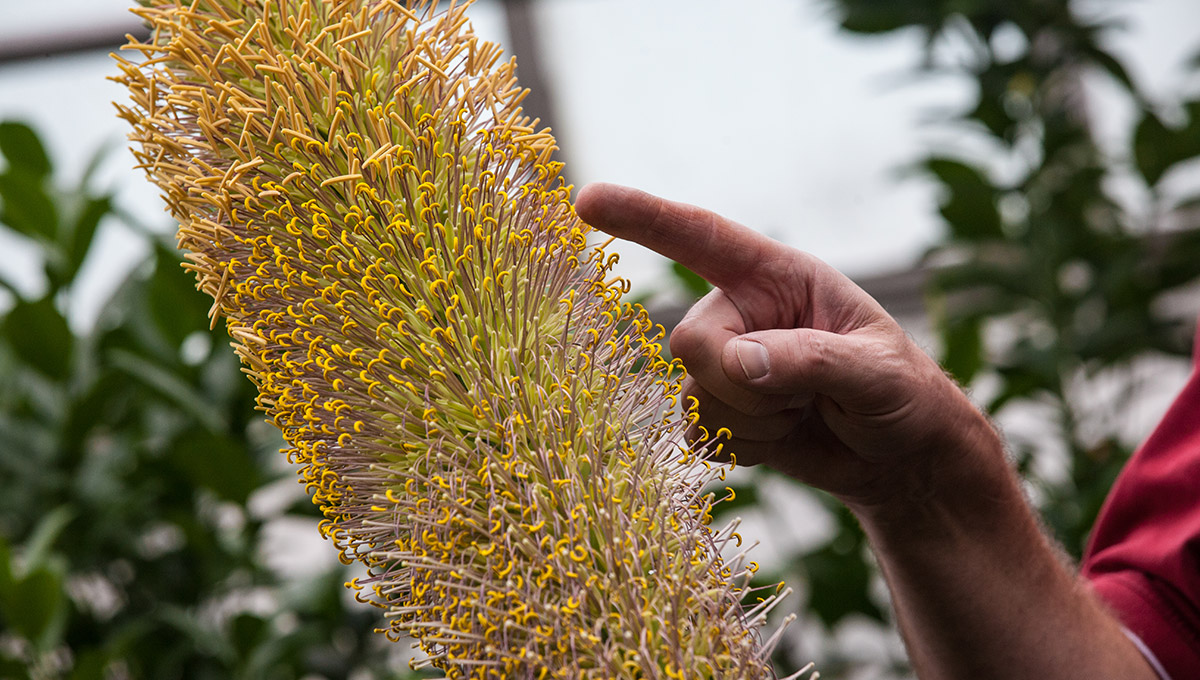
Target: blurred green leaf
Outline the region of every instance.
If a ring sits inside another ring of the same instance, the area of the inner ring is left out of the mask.
[[[247,613],[235,616],[230,625],[230,637],[240,656],[249,656],[254,652],[255,648],[261,645],[268,631],[269,622],[260,617]]]
[[[1130,358],[1142,349],[1142,342],[1153,324],[1147,309],[1130,309],[1105,313],[1103,322],[1079,341],[1075,352],[1081,357],[1087,359],[1101,359],[1108,363],[1116,363]]]
[[[1129,92],[1137,97],[1140,93],[1136,84],[1122,63],[1110,53],[1094,44],[1090,44],[1084,49],[1084,53],[1097,65],[1111,76]]]
[[[181,376],[147,358],[123,349],[113,349],[108,352],[108,359],[113,367],[136,379],[170,400],[179,409],[213,432],[223,431],[226,427],[225,418],[207,398]]]
[[[1149,185],[1154,186],[1175,165],[1200,155],[1200,102],[1191,102],[1186,107],[1190,116],[1190,123],[1180,128],[1169,128],[1152,111],[1146,111],[1135,129],[1133,140],[1133,154],[1136,167]]]
[[[3,652],[0,652],[0,678],[7,680],[14,680],[28,677],[29,668],[22,661],[14,659],[8,659],[3,656]]]
[[[940,23],[938,14],[921,2],[897,2],[889,0],[841,0],[834,4],[841,15],[840,19],[842,28],[850,32],[872,34],[891,32],[911,25],[934,26]]]
[[[23,553],[23,558],[29,567],[39,567],[47,564],[53,546],[74,516],[74,511],[68,506],[60,506],[44,515],[37,524],[26,544]]]
[[[79,181],[79,186],[81,191],[87,187],[91,182],[99,168],[113,150],[119,145],[115,139],[110,138],[98,146],[90,155],[84,166],[84,170]]]
[[[129,382],[125,375],[105,367],[99,375],[80,391],[73,392],[64,417],[58,430],[60,452],[63,464],[68,466],[78,464],[84,455],[87,440],[95,428],[103,424],[120,425],[119,421],[114,419],[114,413],[120,413],[125,409],[131,392]]]
[[[1196,253],[1200,253],[1200,228],[1194,228],[1189,230],[1177,232],[1170,235],[1168,245],[1162,249],[1161,256],[1152,271],[1163,289],[1168,290],[1190,283],[1200,276],[1200,258],[1196,258]],[[1200,209],[1200,203],[1196,206]]]
[[[1002,238],[1003,234],[1001,218],[997,207],[998,189],[987,179],[982,171],[958,160],[941,157],[932,157],[922,163],[923,168],[939,180],[945,186],[946,194],[942,201],[940,212],[948,224],[955,238],[971,241]]]
[[[1032,370],[1019,362],[1013,362],[1008,365],[1003,365],[996,368],[1002,379],[1002,386],[1000,392],[988,403],[986,408],[989,413],[997,413],[1014,399],[1027,398],[1043,391],[1053,392],[1057,379],[1057,375],[1047,375],[1045,370]]]
[[[1037,292],[1033,287],[1036,282],[1028,274],[1029,265],[1020,257],[1007,262],[995,264],[977,261],[969,261],[960,265],[949,266],[936,270],[930,280],[932,289],[943,294],[960,293],[972,296],[967,314],[974,316],[999,316],[1015,310],[1023,300],[1037,297]],[[954,300],[946,303],[953,306]]]
[[[38,371],[56,380],[64,380],[70,373],[74,340],[65,318],[58,310],[49,295],[35,302],[18,301],[3,320],[2,330],[3,336],[21,361]]]
[[[942,336],[944,351],[942,358],[942,365],[961,385],[969,384],[985,363],[981,318],[976,317],[949,319],[942,324]]]
[[[108,657],[103,650],[95,649],[89,649],[76,654],[74,666],[67,680],[105,680],[105,670],[109,662]]]
[[[1018,122],[1010,113],[1003,103],[992,97],[980,96],[974,108],[962,115],[965,120],[978,122],[996,139],[1009,143],[1013,142],[1014,135]]]
[[[38,178],[49,177],[52,168],[49,158],[38,136],[28,125],[18,122],[6,121],[0,123],[0,152],[8,162],[10,171],[15,170]]]
[[[0,221],[19,233],[29,237],[51,242],[55,239],[58,229],[58,217],[53,200],[47,192],[42,178],[25,173],[11,171],[0,175],[0,199],[3,203],[0,210]]]
[[[832,627],[850,614],[860,614],[879,621],[885,620],[883,613],[870,597],[871,572],[863,556],[865,541],[858,529],[843,528],[837,537],[825,547],[805,555],[801,559],[811,587],[809,606],[826,626]]]
[[[672,273],[677,280],[682,283],[686,291],[690,294],[698,298],[707,294],[713,287],[710,283],[697,274],[678,262],[673,262],[671,266]]]
[[[169,458],[173,465],[185,473],[194,484],[211,490],[224,499],[243,504],[262,481],[251,453],[245,445],[221,434],[195,428],[182,433],[169,449]]]
[[[88,199],[75,221],[71,230],[70,242],[66,249],[66,260],[67,270],[64,277],[70,281],[78,272],[91,247],[99,224],[111,211],[112,201],[110,196],[102,196]]]
[[[1149,185],[1155,185],[1168,168],[1173,164],[1172,158],[1176,155],[1172,149],[1172,133],[1153,112],[1146,112],[1137,126],[1133,140],[1136,167]]]
[[[0,535],[0,598],[4,597],[5,589],[11,587],[13,579],[13,574],[11,560],[11,552],[7,541],[3,535]]]
[[[155,250],[155,269],[147,285],[148,305],[153,319],[158,330],[173,348],[177,350],[187,336],[198,329],[204,329],[212,300],[196,289],[191,274],[181,269],[181,258],[175,253],[159,246]]]
[[[31,571],[22,578],[16,580],[8,591],[4,593],[4,597],[0,604],[5,619],[15,632],[33,642],[38,642],[66,605],[60,576],[46,566]]]

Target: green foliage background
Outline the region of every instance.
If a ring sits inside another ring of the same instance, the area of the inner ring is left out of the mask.
[[[208,299],[196,292],[172,245],[145,233],[151,254],[110,299],[94,328],[74,330],[66,315],[101,222],[116,215],[112,196],[92,189],[89,172],[72,185],[57,175],[34,131],[22,123],[0,123],[0,226],[35,246],[44,265],[44,287],[34,300],[0,277],[11,303],[0,319],[0,678],[408,678],[397,652],[372,632],[379,612],[348,599],[343,567],[319,568],[297,578],[272,567],[265,542],[268,524],[289,518],[316,523],[316,512],[304,499],[272,511],[261,501],[293,475],[279,461],[279,437],[254,410],[254,389],[241,373],[223,331],[207,329]],[[1146,357],[1187,355],[1190,330],[1162,312],[1163,297],[1200,277],[1200,195],[1172,199],[1162,187],[1200,152],[1200,97],[1186,92],[1176,101],[1150,101],[1102,38],[1118,24],[1081,19],[1073,3],[901,0],[828,0],[849,33],[870,34],[919,29],[930,47],[921,72],[951,71],[977,84],[975,105],[940,124],[959,127],[983,142],[988,154],[966,158],[934,150],[911,169],[942,187],[943,241],[928,255],[930,312],[943,341],[942,363],[966,386],[984,385],[993,415],[1030,403],[1053,412],[1054,440],[1010,442],[1051,529],[1071,554],[1079,555],[1103,498],[1135,442],[1122,441],[1119,422],[1096,424],[1077,392],[1098,378],[1122,380]],[[818,493],[834,521],[829,542],[783,560],[784,568],[761,578],[803,583],[811,626],[829,632],[853,620],[887,627],[888,615],[864,539],[852,516]],[[1128,148],[1116,154],[1101,149],[1078,91],[1083,75],[1106,73],[1138,111]],[[821,636],[794,638],[781,652],[789,668],[816,655],[825,678],[870,671],[877,677],[907,673],[902,658],[870,659],[819,643]],[[755,472],[722,511],[726,518],[764,507],[763,472]],[[1109,179],[1119,175],[1139,182],[1151,206],[1136,215],[1111,195]],[[1048,448],[1067,452],[1067,475],[1044,476],[1035,462]],[[972,48],[962,63],[941,63],[933,47],[951,36]],[[1028,46],[1017,56],[998,56],[992,39],[999,30],[1016,31]],[[681,286],[700,295],[704,282],[676,266]]]
[[[106,303],[94,328],[74,333],[67,317],[82,263],[94,246],[98,223],[113,215],[112,197],[90,189],[88,172],[77,185],[63,187],[34,131],[21,123],[0,123],[0,150],[6,163],[0,178],[0,224],[35,246],[44,264],[44,292],[34,300],[2,281],[14,302],[0,320],[0,678],[389,678],[409,677],[374,630],[379,612],[347,599],[345,568],[335,568],[292,579],[269,565],[265,529],[268,523],[293,516],[315,525],[319,513],[299,493],[282,495],[299,500],[278,511],[262,511],[251,501],[271,482],[295,479],[279,458],[280,437],[254,409],[255,389],[242,373],[223,330],[208,331],[209,299],[197,292],[173,245],[146,234],[151,254]]]
[[[924,36],[925,51],[914,76],[954,76],[975,85],[972,106],[931,123],[958,132],[983,151],[969,156],[933,149],[905,172],[936,183],[941,189],[939,211],[946,232],[921,265],[930,272],[926,293],[927,311],[941,341],[941,364],[999,420],[1022,408],[1049,415],[1049,427],[1032,440],[1009,437],[1009,448],[1051,533],[1072,557],[1081,557],[1090,529],[1116,476],[1138,442],[1122,438],[1129,403],[1157,386],[1139,383],[1138,363],[1173,356],[1184,362],[1191,351],[1193,320],[1171,317],[1166,298],[1200,279],[1200,186],[1183,195],[1167,187],[1200,157],[1200,91],[1182,92],[1168,101],[1152,100],[1117,55],[1105,48],[1107,36],[1124,28],[1119,18],[1086,18],[1122,9],[1116,4],[1073,2],[967,0],[826,0],[845,32],[863,37],[912,30]],[[835,519],[828,543],[785,558],[781,572],[762,574],[762,581],[804,582],[815,627],[827,634],[850,622],[891,626],[876,570],[859,527],[851,515],[824,495],[816,494]],[[792,662],[815,657],[824,676],[903,677],[909,672],[904,659],[856,654],[816,634],[815,641],[793,638]],[[1105,78],[1119,90],[1135,112],[1125,149],[1104,148],[1098,139],[1084,78]],[[675,264],[673,270],[682,289],[700,296],[708,286],[692,273]],[[765,471],[736,491],[739,502],[758,504]],[[1133,208],[1116,197],[1114,179],[1135,187],[1146,205]],[[951,41],[966,48],[954,62],[938,49]],[[1200,74],[1200,39],[1187,68]],[[1039,463],[1061,456],[1065,474]],[[1106,389],[1118,395],[1104,404],[1095,394]],[[1021,49],[999,49],[998,34]],[[724,508],[726,513],[746,512],[744,506]]]

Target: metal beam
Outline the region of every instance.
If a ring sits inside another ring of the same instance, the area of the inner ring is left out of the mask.
[[[504,8],[506,24],[509,35],[508,49],[510,53],[517,58],[519,83],[530,91],[522,105],[526,115],[540,120],[540,127],[551,127],[560,143],[562,142],[562,130],[558,126],[560,122],[551,93],[551,87],[543,68],[544,61],[538,35],[535,0],[501,0]],[[557,160],[565,162],[561,147],[555,156]]]
[[[109,23],[99,26],[70,29],[48,35],[44,34],[18,37],[0,43],[0,66],[23,64],[53,57],[58,57],[105,49],[114,50],[127,42],[126,36],[131,34],[141,42],[150,39],[150,31],[138,20]]]

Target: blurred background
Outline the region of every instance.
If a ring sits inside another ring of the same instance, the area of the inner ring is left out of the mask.
[[[1187,375],[1200,294],[1200,6],[1192,0],[987,1],[881,0],[479,0],[471,11],[476,30],[517,55],[529,110],[557,133],[570,182],[615,181],[713,209],[840,267],[880,300],[999,423],[1047,525],[1071,555],[1079,556],[1100,504],[1124,460],[1153,426]],[[317,538],[316,515],[281,456],[279,434],[263,423],[222,330],[208,331],[208,302],[181,269],[158,192],[135,170],[111,102],[123,98],[109,53],[142,29],[122,0],[0,1],[0,678],[407,678],[407,649],[372,633],[381,613],[355,602],[341,584],[353,576]],[[781,609],[800,613],[776,659],[785,673],[815,659],[825,678],[908,678],[903,651],[889,618],[885,591],[854,519],[829,499],[762,469],[736,475],[737,500],[721,512],[746,519],[744,536],[772,537],[757,549],[762,581],[785,579],[798,593]],[[707,287],[691,273],[625,243],[621,271],[658,320],[669,328]]]

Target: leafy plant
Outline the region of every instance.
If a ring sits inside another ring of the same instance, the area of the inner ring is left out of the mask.
[[[910,168],[942,189],[938,211],[948,230],[923,263],[932,271],[928,292],[929,311],[942,341],[942,363],[960,382],[986,398],[985,408],[1002,420],[1021,409],[1051,416],[1033,439],[1010,434],[1010,445],[1051,531],[1072,555],[1078,556],[1107,492],[1135,443],[1124,438],[1126,405],[1142,390],[1137,365],[1149,357],[1185,357],[1191,336],[1189,320],[1170,316],[1165,299],[1200,278],[1200,192],[1178,195],[1180,171],[1200,157],[1200,100],[1193,91],[1171,102],[1152,102],[1118,56],[1105,49],[1105,36],[1122,28],[1119,20],[1087,19],[1073,2],[828,0],[845,31],[863,36],[915,29],[926,37],[920,73],[952,74],[975,84],[975,100],[966,110],[936,124],[971,137],[989,151],[971,157],[935,150]],[[837,522],[829,543],[791,557],[784,571],[807,576],[813,594],[808,604],[816,618],[830,629],[849,619],[884,621],[881,604],[872,594],[873,568],[857,523],[822,496]],[[1103,149],[1096,136],[1085,79],[1104,76],[1117,85],[1136,112],[1125,149]],[[825,672],[856,672],[865,664],[831,650],[813,650]],[[1121,202],[1112,193],[1113,179],[1140,186],[1145,204]],[[681,287],[698,295],[706,291],[689,272],[675,266]],[[939,48],[949,42],[966,48],[960,61],[948,61]],[[767,472],[735,489],[739,498],[755,499],[754,486]],[[1059,456],[1062,465],[1044,465]]]
[[[1,177],[0,226],[32,244],[46,265],[43,289],[31,299],[7,282],[11,305],[0,317],[0,678],[349,678],[357,672],[393,678],[387,652],[374,642],[374,616],[343,601],[344,568],[288,581],[264,560],[266,526],[288,515],[316,525],[316,512],[304,498],[279,513],[254,510],[255,490],[287,473],[274,463],[279,437],[253,416],[254,390],[241,374],[236,359],[219,348],[230,340],[221,330],[212,335],[204,322],[209,303],[195,290],[172,247],[147,236],[152,253],[107,302],[96,326],[76,334],[64,311],[81,288],[80,265],[93,250],[98,227],[114,220],[112,195],[91,189],[87,178],[65,189],[56,184],[51,162],[32,129],[17,122],[0,123],[0,147],[6,166]]]
[[[1102,501],[1135,442],[1123,441],[1121,413],[1138,388],[1131,366],[1150,355],[1186,356],[1189,351],[1188,321],[1164,313],[1163,299],[1200,277],[1200,225],[1188,199],[1174,200],[1162,189],[1173,169],[1200,155],[1200,99],[1170,103],[1185,115],[1180,125],[1168,127],[1119,59],[1103,47],[1106,33],[1119,29],[1119,22],[1083,18],[1072,3],[983,3],[944,13],[925,8],[921,21],[889,24],[880,16],[866,23],[877,28],[921,25],[931,40],[952,33],[973,48],[962,64],[931,64],[975,79],[978,84],[976,105],[948,123],[970,130],[994,151],[987,157],[930,156],[916,166],[943,187],[940,212],[949,232],[928,258],[935,268],[930,290],[933,314],[943,336],[943,364],[966,386],[985,376],[996,384],[986,408],[999,417],[1020,405],[1035,404],[1053,413],[1054,442],[1014,440],[1016,459],[1034,485],[1049,527],[1071,554],[1079,556]],[[1123,89],[1138,115],[1125,153],[1105,151],[1096,138],[1084,78],[1099,73]],[[1117,201],[1109,188],[1117,177],[1141,181],[1148,204],[1144,209]],[[1067,477],[1046,473],[1035,461],[1057,448],[1066,451]],[[1015,55],[997,54],[995,36],[1001,29],[1025,46]],[[848,26],[870,15],[869,3],[846,2]],[[1108,382],[1119,386],[1109,403],[1096,400],[1096,385]]]

